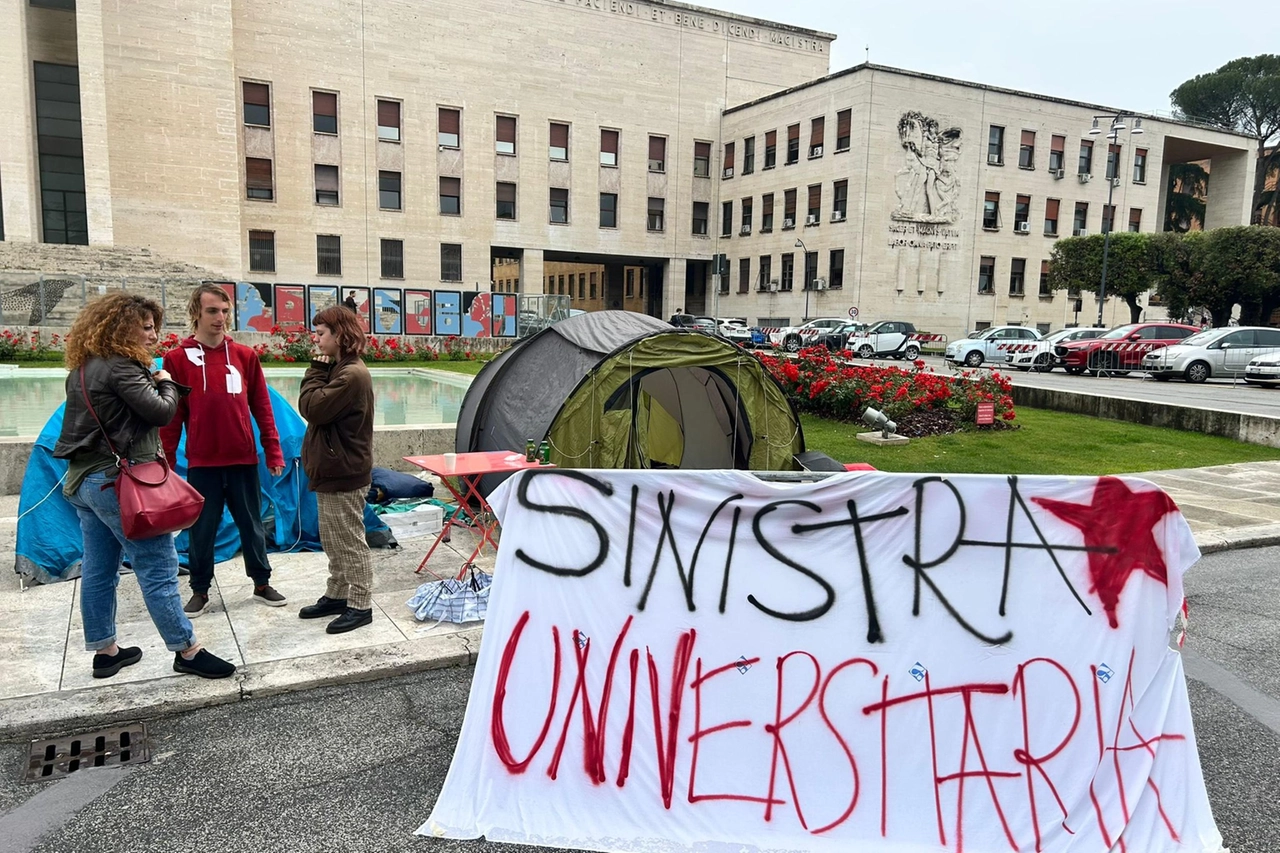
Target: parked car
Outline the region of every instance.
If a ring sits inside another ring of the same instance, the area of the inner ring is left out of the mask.
[[[1234,376],[1247,375],[1246,369],[1255,358],[1280,350],[1280,329],[1265,327],[1231,327],[1205,330],[1176,343],[1148,353],[1142,358],[1142,368],[1158,380],[1166,381],[1176,376],[1192,383],[1200,383],[1213,376]]]
[[[890,357],[911,360],[918,358],[920,350],[919,344],[911,338],[917,332],[913,324],[903,321],[880,321],[868,328],[865,333],[848,339],[845,348],[856,354],[859,358]]]
[[[1069,374],[1076,375],[1087,372],[1103,371],[1123,373],[1133,370],[1142,370],[1142,360],[1145,355],[1155,349],[1180,342],[1200,331],[1197,327],[1170,323],[1127,324],[1110,330],[1098,338],[1057,344],[1054,350],[1059,362]]]
[[[1005,351],[1001,347],[1007,348],[1010,344],[1029,343],[1040,340],[1040,335],[1033,328],[1018,326],[996,326],[984,330],[976,337],[962,339],[948,344],[944,353],[944,359],[955,364],[962,364],[968,367],[977,367],[988,361],[1004,364]]]
[[[769,343],[779,346],[787,352],[798,352],[802,347],[812,345],[817,336],[828,332],[843,325],[848,321],[844,318],[819,318],[807,322],[799,326],[790,326],[782,328],[768,335]]]
[[[1054,348],[1055,344],[1079,340],[1088,340],[1101,336],[1106,330],[1102,328],[1077,328],[1060,329],[1047,334],[1039,341],[1012,347],[1007,353],[1006,362],[1008,366],[1025,371],[1032,370],[1046,372],[1053,370],[1057,363]]]
[[[1256,357],[1249,362],[1245,369],[1244,376],[1244,381],[1249,384],[1254,384],[1266,386],[1272,386],[1280,384],[1280,351],[1275,351]]]
[[[739,318],[720,318],[718,322],[719,334],[737,345],[749,348],[753,346],[752,330],[747,324],[745,319]]]
[[[817,335],[813,343],[816,346],[825,346],[834,352],[846,349],[847,341],[852,337],[864,333],[869,327],[868,323],[848,322],[841,326],[824,334]]]

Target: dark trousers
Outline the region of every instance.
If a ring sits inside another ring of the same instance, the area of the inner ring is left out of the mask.
[[[239,533],[246,573],[258,585],[268,584],[271,573],[266,551],[265,536],[261,515],[260,484],[257,465],[232,465],[216,467],[197,467],[188,469],[188,482],[206,498],[201,514],[189,531],[189,559],[190,585],[193,592],[207,594],[214,575],[214,552],[216,533],[222,517],[224,506],[229,509]]]

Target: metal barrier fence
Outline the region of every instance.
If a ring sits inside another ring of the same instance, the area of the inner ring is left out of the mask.
[[[911,336],[911,340],[917,342],[922,351],[945,351],[950,339],[946,334],[924,333],[916,333]]]
[[[1097,375],[1126,374],[1132,371],[1141,371],[1143,357],[1154,349],[1166,347],[1167,343],[1163,341],[1131,342],[1127,341],[1103,342],[1089,350],[1085,369],[1093,372]]]

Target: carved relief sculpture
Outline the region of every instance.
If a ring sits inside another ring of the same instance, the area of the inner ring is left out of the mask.
[[[904,167],[896,173],[895,186],[898,203],[891,216],[894,220],[927,223],[954,223],[958,216],[959,181],[956,169],[960,154],[962,131],[955,127],[941,130],[937,121],[916,111],[908,111],[901,116],[897,129],[905,157]]]

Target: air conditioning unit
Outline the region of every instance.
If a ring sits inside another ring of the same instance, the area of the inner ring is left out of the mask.
[[[1112,187],[1119,187],[1121,183],[1121,179],[1118,177],[1112,178]]]
[[[1079,183],[1083,184],[1088,183],[1091,179],[1091,173],[1083,172],[1078,174]]]
[[[728,167],[723,170],[723,178],[728,179],[732,178],[734,175],[734,167]]]
[[[740,236],[746,236],[751,234],[752,229],[751,225],[743,225],[740,229]]]
[[[1055,179],[1062,180],[1065,176],[1065,169],[1060,168],[1056,170],[1052,170],[1052,173]]]
[[[814,285],[814,289],[821,291],[827,289],[827,279],[823,278],[816,278],[813,283]]]
[[[1087,229],[1082,228],[1078,229],[1074,229],[1073,236],[1081,237],[1088,236],[1088,232]]]
[[[844,220],[845,216],[844,212],[836,210],[838,211],[833,211],[831,218],[833,222],[839,222]]]
[[[810,157],[821,157],[823,153],[823,146],[813,146],[810,153]]]
[[[770,280],[768,286],[768,292],[778,292],[779,288],[779,280],[775,278]]]
[[[649,171],[654,172],[665,172],[665,162],[662,160],[649,159]]]
[[[794,227],[794,219],[784,218],[782,227],[785,229],[792,228]]]
[[[817,215],[811,214],[806,216],[806,225],[809,226],[817,225],[819,220]]]
[[[1015,230],[1019,233],[1029,233],[1029,222],[1024,221],[1015,223]]]
[[[988,153],[988,161],[989,165],[1002,165],[1002,156],[998,154]]]

